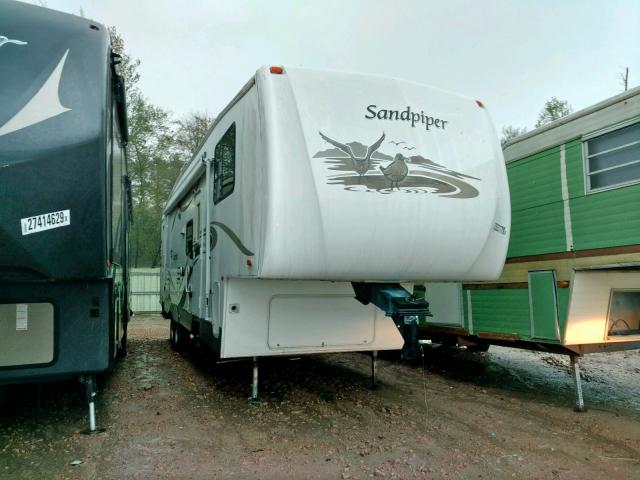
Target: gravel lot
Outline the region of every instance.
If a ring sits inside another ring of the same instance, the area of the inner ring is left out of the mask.
[[[379,363],[379,389],[369,389],[369,358],[361,353],[265,360],[260,367],[261,405],[249,405],[250,363],[242,362],[214,365],[210,356],[195,347],[183,355],[171,351],[168,341],[168,323],[158,316],[140,316],[131,323],[129,356],[99,382],[98,422],[107,432],[89,436],[80,433],[86,426],[84,395],[80,384],[73,382],[7,387],[0,393],[0,479],[67,478],[71,479],[256,478],[456,478],[623,479],[640,478],[640,351],[590,355],[583,360],[585,398],[590,411],[581,414],[572,412],[573,392],[566,357],[492,347],[488,353],[471,354],[458,349],[429,348],[423,360],[412,365],[382,358]]]

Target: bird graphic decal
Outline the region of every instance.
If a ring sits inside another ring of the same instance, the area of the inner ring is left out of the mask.
[[[385,167],[381,166],[379,167],[384,176],[391,182],[391,189],[395,187],[399,189],[398,183],[404,180],[407,176],[409,170],[407,165],[405,162],[405,157],[401,153],[397,153],[392,163]]]
[[[9,39],[8,37],[0,35],[0,47],[4,46],[6,44],[10,44],[8,43],[19,45],[26,45],[29,43],[15,39]]]
[[[312,158],[324,161],[327,177],[327,185],[341,186],[345,191],[387,195],[408,194],[428,194],[446,198],[470,199],[481,195],[474,182],[482,182],[481,178],[453,170],[419,153],[419,147],[412,146],[406,141],[389,140],[382,146],[385,139],[385,132],[375,143],[368,145],[358,139],[342,143],[318,132],[322,139],[332,147],[323,149],[314,154]],[[392,143],[395,147],[395,155],[385,152],[385,147],[389,148]],[[405,154],[403,150],[412,151]]]
[[[371,157],[381,145],[385,138],[385,133],[383,132],[382,136],[374,143],[370,145],[367,149],[366,155],[363,157],[356,157],[352,149],[349,145],[341,143],[328,137],[321,132],[319,132],[320,136],[327,142],[331,144],[349,156],[352,162],[354,171],[362,178],[371,167],[371,162],[370,164]]]

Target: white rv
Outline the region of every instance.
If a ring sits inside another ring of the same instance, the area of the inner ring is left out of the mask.
[[[162,225],[162,265],[161,298],[163,313],[171,319],[172,346],[180,347],[192,334],[223,358],[254,357],[265,356],[327,352],[402,349],[404,341],[401,333],[416,315],[427,314],[427,303],[416,299],[399,284],[405,281],[450,281],[495,279],[501,274],[509,238],[510,210],[507,179],[500,145],[488,113],[481,102],[416,83],[384,77],[277,67],[262,67],[217,118],[195,157],[185,166],[166,205]]]

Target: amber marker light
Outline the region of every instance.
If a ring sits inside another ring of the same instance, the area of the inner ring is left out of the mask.
[[[271,66],[270,69],[270,73],[275,74],[281,74],[285,71],[284,70],[282,66]]]
[[[248,267],[252,267],[253,263],[251,259],[249,258],[247,259],[246,260],[246,264]]]
[[[569,281],[565,280],[559,280],[561,281],[557,281],[557,287],[560,288],[568,288],[569,286]]]
[[[478,100],[475,100],[476,104],[481,108],[485,108],[485,107],[482,101]]]

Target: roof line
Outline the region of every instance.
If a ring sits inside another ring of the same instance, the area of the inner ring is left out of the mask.
[[[640,86],[633,88],[588,107],[561,118],[510,140],[503,145],[503,151],[509,147],[550,130],[571,122],[579,118],[586,116],[610,106],[633,97],[640,94]]]

